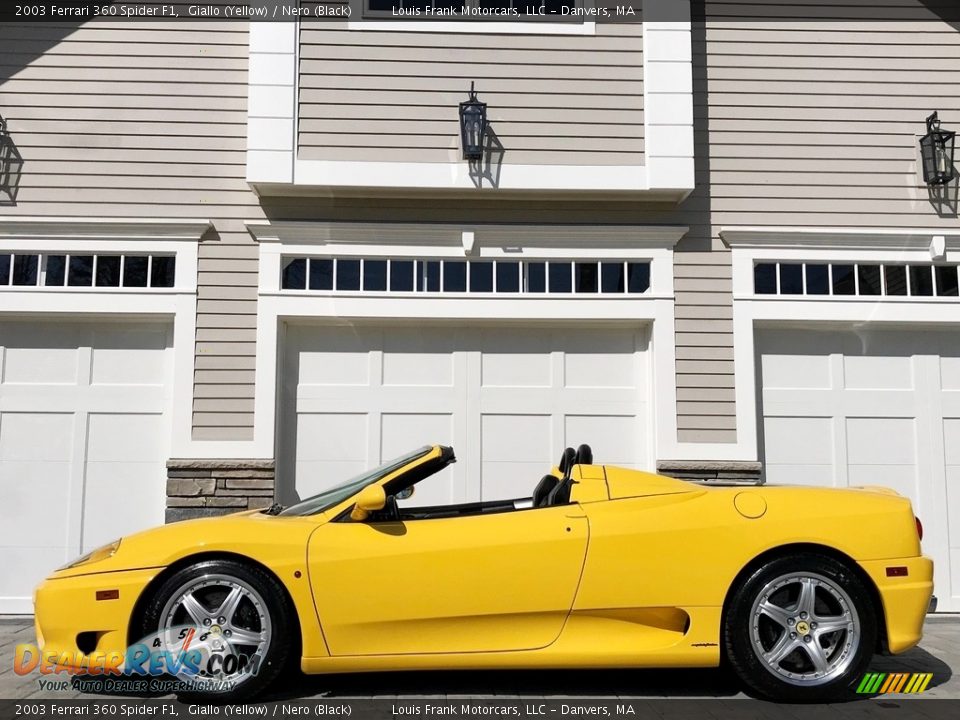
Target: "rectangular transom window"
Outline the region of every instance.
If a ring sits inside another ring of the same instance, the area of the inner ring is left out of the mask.
[[[281,266],[281,290],[298,291],[381,293],[498,294],[538,294],[574,297],[590,295],[634,295],[646,293],[650,288],[650,262],[627,260],[534,260],[369,258],[347,257],[284,257]]]
[[[831,295],[836,296],[869,296],[958,297],[958,265],[950,264],[863,263],[845,262],[830,263],[774,262],[761,261],[754,264],[754,293],[758,295],[803,296]]]
[[[0,286],[11,286],[56,288],[60,287],[108,289],[115,288],[141,288],[148,289],[171,288],[175,286],[175,257],[171,255],[151,255],[59,252],[35,253],[8,252],[0,254]]]

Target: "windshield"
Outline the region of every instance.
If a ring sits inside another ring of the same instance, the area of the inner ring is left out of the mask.
[[[358,492],[365,487],[381,479],[403,466],[429,453],[433,448],[429,446],[425,446],[388,462],[372,470],[366,471],[331,488],[291,506],[278,514],[286,516],[304,516],[320,513],[340,503]]]

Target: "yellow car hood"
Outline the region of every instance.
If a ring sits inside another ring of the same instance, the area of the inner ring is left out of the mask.
[[[267,515],[257,509],[219,517],[183,521],[150,529],[124,537],[114,555],[106,559],[59,570],[52,574],[54,578],[145,568],[165,567],[186,556],[206,552],[242,554],[260,561],[268,565],[272,562],[305,562],[307,542],[310,533],[329,518],[323,514],[305,517]]]

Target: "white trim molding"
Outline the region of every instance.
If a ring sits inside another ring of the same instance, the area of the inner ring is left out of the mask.
[[[960,229],[781,227],[773,226],[723,227],[718,234],[732,250],[734,358],[738,447],[743,460],[759,459],[757,417],[755,331],[758,326],[823,326],[827,324],[856,325],[879,323],[908,325],[941,324],[960,326],[960,303],[957,298],[931,297],[757,295],[754,290],[754,264],[758,261],[833,263],[881,263],[931,264],[930,249],[935,237],[944,236],[947,259],[956,262],[960,253]]]
[[[434,162],[389,162],[334,160],[305,160],[298,158],[299,23],[250,23],[247,181],[262,195],[289,195],[292,190],[345,193],[374,189],[381,191],[544,192],[638,193],[678,202],[688,196],[694,187],[694,148],[691,25],[689,0],[643,0],[644,165],[502,165],[496,188],[478,188],[466,161]],[[420,23],[362,21],[363,29],[403,32]],[[576,24],[556,23],[564,32],[579,28],[574,34],[587,33],[593,23]],[[493,23],[500,33],[514,27],[529,33],[531,23]],[[463,23],[463,32],[483,32],[483,28],[474,23]],[[361,22],[349,21],[348,28],[361,27]]]
[[[44,287],[0,286],[0,317],[30,316],[61,317],[167,317],[173,323],[173,363],[171,451],[173,456],[192,457],[195,453],[191,436],[196,326],[198,249],[200,238],[212,224],[209,220],[53,218],[19,216],[0,218],[0,252],[62,252],[82,254],[111,253],[153,253],[174,255],[176,259],[175,287],[171,288],[110,288],[58,286]]]
[[[196,242],[212,225],[211,220],[199,219],[108,218],[70,217],[0,216],[0,238],[21,238],[26,240],[45,239],[85,240],[90,239],[147,240],[179,240]]]
[[[405,319],[455,321],[480,320],[546,322],[582,321],[632,323],[651,326],[651,374],[650,399],[653,409],[655,450],[650,459],[652,471],[658,458],[677,457],[676,435],[675,340],[673,281],[673,247],[689,229],[682,226],[575,226],[475,225],[392,223],[280,222],[249,221],[247,227],[260,244],[255,407],[255,444],[263,451],[265,442],[274,442],[283,323],[287,321],[391,321]],[[475,233],[475,257],[549,258],[612,257],[650,261],[650,291],[636,295],[583,297],[571,296],[483,296],[356,294],[337,296],[323,292],[299,293],[280,290],[281,268],[283,256],[341,253],[464,257],[462,232]]]
[[[949,229],[859,228],[748,226],[721,227],[719,235],[730,249],[749,248],[802,248],[867,250],[884,248],[907,250],[920,248],[929,249],[937,237],[944,237],[945,249],[960,250],[960,227]]]

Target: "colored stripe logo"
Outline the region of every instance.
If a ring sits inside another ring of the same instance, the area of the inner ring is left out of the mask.
[[[932,673],[867,673],[855,691],[859,694],[891,694],[896,693],[915,694],[924,692],[932,678]]]

